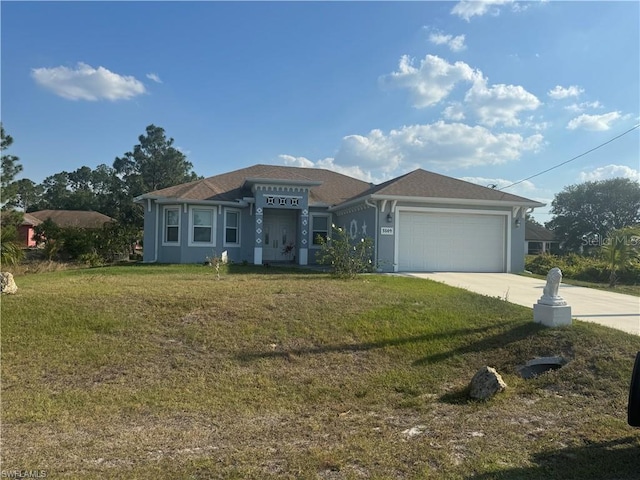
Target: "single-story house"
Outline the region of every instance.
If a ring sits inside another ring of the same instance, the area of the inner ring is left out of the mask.
[[[35,228],[46,220],[51,219],[54,223],[60,227],[95,228],[101,228],[105,223],[114,221],[114,219],[98,212],[90,211],[62,210],[55,210],[48,209],[28,213],[24,213],[22,222],[17,229],[22,246],[30,248],[37,247],[35,240],[33,239]]]
[[[23,247],[32,248],[38,246],[33,238],[34,232],[35,227],[43,221],[39,219],[28,213],[24,213],[22,222],[18,227],[18,235],[20,243]]]
[[[354,241],[369,236],[374,240],[374,262],[382,272],[423,271],[516,272],[524,270],[525,243],[524,222],[526,212],[544,204],[522,197],[419,169],[378,185],[374,185],[342,174],[322,169],[264,165],[254,166],[140,195],[134,200],[144,206],[144,261],[164,263],[199,263],[214,255],[225,255],[229,261],[257,264],[291,260],[300,265],[314,264],[319,247],[318,236],[329,237],[332,225],[344,229]]]
[[[57,226],[62,227],[95,228],[102,228],[105,223],[112,222],[115,220],[106,215],[93,211],[67,210],[55,210],[50,209],[31,212],[24,214],[36,218],[42,222],[50,218]]]
[[[556,253],[559,249],[559,242],[551,231],[538,224],[528,221],[525,223],[525,252],[530,255],[536,255],[546,253]]]

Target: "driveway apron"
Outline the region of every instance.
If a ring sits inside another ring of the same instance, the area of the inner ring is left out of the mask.
[[[593,322],[640,336],[640,297],[570,285],[562,283],[559,289],[559,293],[571,307],[572,317],[580,320]],[[545,285],[545,281],[524,276],[505,273],[460,273],[456,272],[416,273],[406,272],[405,275],[442,282],[451,286],[462,288],[484,295],[501,298],[510,302],[532,308],[541,296]]]

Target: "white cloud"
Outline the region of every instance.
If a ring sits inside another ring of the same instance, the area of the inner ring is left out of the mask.
[[[146,76],[149,79],[157,83],[163,83],[159,76],[155,73],[147,73]]]
[[[465,40],[465,34],[455,36],[448,34],[444,34],[440,32],[434,32],[429,35],[429,41],[434,44],[439,45],[445,45],[449,47],[451,51],[456,52],[462,51],[466,49]]]
[[[599,108],[603,108],[603,106],[598,100],[593,102],[588,102],[576,103],[563,107],[567,110],[574,113],[580,113],[589,108],[597,109]]]
[[[459,123],[447,123],[439,121],[432,124],[405,126],[396,130],[392,130],[386,134],[380,130],[373,130],[367,135],[351,135],[344,137],[335,158],[328,157],[314,162],[308,158],[283,154],[278,157],[287,165],[310,168],[324,168],[351,176],[369,182],[380,183],[418,168],[446,170],[476,166],[505,164],[519,159],[525,152],[538,152],[544,144],[544,137],[539,134],[526,137],[513,133],[496,134],[481,126],[471,126]],[[481,184],[493,183],[503,187],[511,181],[493,179],[481,179],[474,182]],[[511,193],[521,191],[524,196],[534,188],[531,182],[524,183]]]
[[[596,181],[613,178],[621,177],[628,178],[633,180],[640,181],[640,171],[624,165],[618,165],[612,164],[603,167],[599,167],[591,171],[585,172],[580,172],[579,177],[580,182],[591,181]]]
[[[487,80],[483,78],[476,81],[472,87],[465,95],[465,102],[471,106],[479,118],[480,123],[491,127],[500,124],[508,126],[515,126],[519,125],[518,115],[524,111],[537,109],[541,104],[537,97],[526,90],[521,86],[498,84],[487,87]]]
[[[298,157],[282,154],[278,157],[283,160],[284,164],[288,166],[308,168],[314,167],[315,163],[305,157]]]
[[[456,121],[460,121],[465,119],[464,106],[458,102],[453,102],[443,110],[443,117],[448,120]]]
[[[305,157],[296,157],[289,155],[283,154],[278,157],[282,159],[285,165],[290,166],[306,168],[320,168],[329,170],[363,180],[369,182],[373,182],[371,172],[366,172],[358,166],[350,166],[346,167],[336,164],[334,159],[330,157],[313,162]]]
[[[543,145],[543,135],[537,134],[527,137],[514,133],[504,133],[496,134],[484,127],[439,121],[431,124],[406,126],[386,133],[380,130],[372,130],[368,135],[351,135],[344,137],[335,158],[327,158],[315,162],[303,157],[280,155],[281,159],[288,165],[327,168],[369,181],[383,181],[419,167],[437,167],[444,170],[477,166],[502,164],[517,160],[526,152],[537,152]]]
[[[581,129],[592,131],[604,131],[610,129],[612,123],[621,118],[620,112],[615,111],[599,115],[582,114],[572,119],[568,124],[566,128],[570,130]]]
[[[93,101],[104,99],[112,101],[131,98],[146,92],[144,85],[133,76],[122,76],[103,67],[94,68],[81,62],[73,69],[62,66],[51,68],[36,68],[32,69],[31,75],[38,84],[64,98],[72,100],[86,100]]]
[[[423,108],[436,104],[448,96],[456,84],[463,81],[471,82],[483,75],[463,62],[456,62],[452,64],[437,56],[427,54],[418,67],[414,67],[412,58],[404,54],[399,61],[398,70],[380,79],[393,86],[407,88],[412,92],[415,108]]]
[[[485,0],[481,1],[473,0],[462,0],[453,7],[451,14],[457,15],[468,22],[474,16],[481,16],[487,14],[498,15],[500,10],[499,7],[506,4],[512,4],[514,0]]]
[[[386,173],[393,172],[399,168],[404,157],[403,153],[392,137],[385,135],[380,129],[374,129],[367,136],[357,135],[350,135],[344,137],[336,157],[338,163],[352,166],[357,165],[364,165],[369,169],[373,169]]]
[[[560,99],[564,99],[570,97],[577,97],[585,91],[580,86],[572,85],[566,88],[559,85],[557,85],[547,93],[548,96],[556,100]]]

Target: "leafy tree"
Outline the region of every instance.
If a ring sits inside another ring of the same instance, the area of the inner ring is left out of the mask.
[[[527,213],[525,215],[525,219],[526,223],[529,223],[535,225],[539,227],[544,227],[541,223],[536,220],[535,219],[531,214]]]
[[[71,193],[69,186],[68,172],[63,171],[45,178],[41,185],[43,193],[42,192],[41,201],[33,208],[38,210],[45,209],[77,209],[69,207],[72,204],[69,200]]]
[[[61,248],[63,243],[61,228],[56,225],[50,218],[48,218],[40,224],[34,227],[34,233],[33,238],[36,243],[43,245],[43,253],[48,260],[52,260],[57,254]]]
[[[608,264],[610,272],[609,281],[609,287],[615,287],[618,280],[618,272],[628,266],[633,262],[638,260],[640,252],[640,226],[628,227],[610,232],[601,249],[601,254]]]
[[[34,183],[31,179],[21,179],[14,182],[15,191],[15,195],[13,199],[7,202],[8,206],[20,208],[24,211],[28,211],[31,207],[36,205],[40,202],[43,191],[43,187]]]
[[[125,153],[123,157],[116,157],[113,166],[117,173],[121,175],[127,187],[128,193],[132,198],[144,193],[195,180],[199,178],[192,170],[193,166],[182,152],[173,147],[174,139],[166,137],[164,129],[153,124],[146,127],[146,135],[139,136],[139,144],[135,145],[132,152]]]
[[[317,238],[320,245],[320,250],[317,258],[319,263],[331,266],[333,275],[343,278],[354,278],[360,273],[371,272],[373,269],[372,259],[373,251],[373,240],[369,237],[356,240],[351,240],[347,232],[344,229],[333,226],[332,229],[332,238],[326,239],[319,235]]]
[[[5,154],[5,150],[9,148],[13,143],[13,138],[5,132],[3,125],[0,123],[0,151],[2,152],[1,159],[0,184],[0,201],[4,203],[12,200],[15,195],[15,190],[14,179],[23,169],[18,157],[13,155]]]
[[[569,251],[578,251],[599,246],[611,231],[634,225],[640,222],[640,183],[624,178],[615,178],[607,180],[572,185],[564,188],[562,192],[558,193],[552,203],[551,213],[555,216],[546,226],[553,231],[562,244],[563,248]]]

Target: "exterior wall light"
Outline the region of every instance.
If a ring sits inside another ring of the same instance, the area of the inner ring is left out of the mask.
[[[390,213],[388,213],[386,217],[386,219],[388,223],[392,223],[393,219],[392,214]]]
[[[521,223],[520,219],[519,218],[515,220],[515,227],[518,228],[520,227]]]

